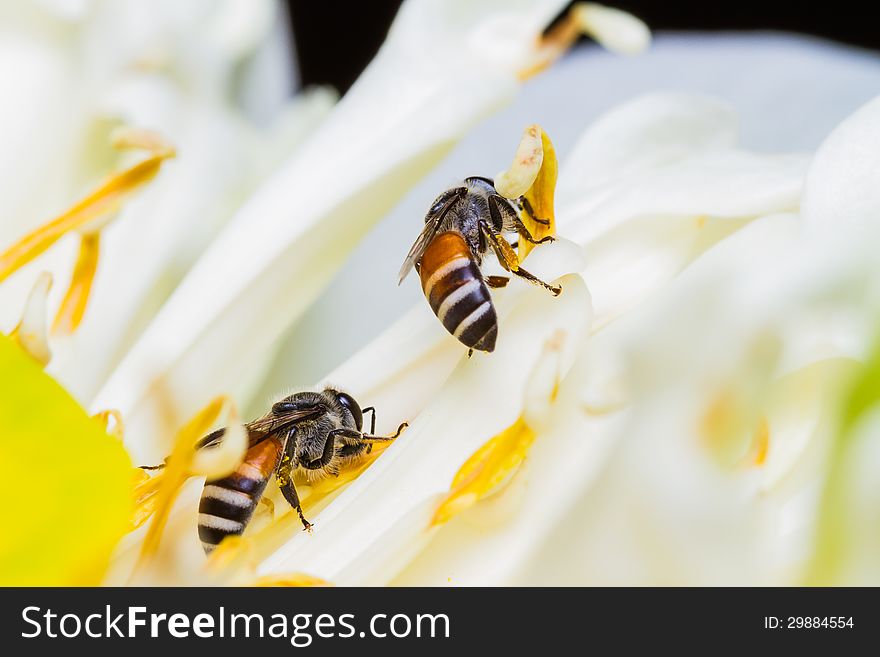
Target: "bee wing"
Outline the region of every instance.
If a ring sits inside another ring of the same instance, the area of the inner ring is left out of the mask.
[[[414,266],[421,258],[424,252],[436,233],[440,222],[435,220],[425,224],[423,229],[407,255],[400,270],[398,284],[402,283]]]
[[[400,270],[398,284],[402,283],[413,267],[420,259],[436,233],[445,215],[456,201],[468,190],[464,187],[458,187],[446,191],[436,199],[425,220],[425,224],[420,234],[411,248],[404,261]]]
[[[274,434],[288,428],[292,425],[307,419],[316,418],[327,411],[321,406],[317,405],[310,407],[300,408],[281,414],[268,414],[245,425],[248,435],[249,442],[248,449],[255,446]],[[199,441],[197,449],[216,446],[221,441],[225,429],[221,428],[209,434]]]

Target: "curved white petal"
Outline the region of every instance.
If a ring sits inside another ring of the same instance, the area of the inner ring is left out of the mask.
[[[557,193],[557,202],[563,213],[570,202],[582,200],[587,190],[596,191],[621,178],[681,160],[703,152],[732,148],[736,144],[738,132],[738,116],[729,106],[716,99],[694,94],[670,93],[657,93],[641,96],[620,105],[596,119],[577,141],[560,167],[561,173]]]
[[[813,230],[829,234],[860,225],[878,225],[880,213],[880,188],[878,184],[880,165],[880,96],[868,103],[838,126],[822,144],[812,161],[805,185],[803,204],[804,222]]]
[[[435,506],[450,484],[457,469],[476,449],[515,420],[521,408],[529,371],[545,340],[559,330],[566,332],[566,361],[570,364],[574,350],[587,331],[589,315],[589,296],[578,277],[562,278],[566,291],[557,299],[534,289],[504,319],[498,345],[491,358],[481,357],[462,361],[442,390],[436,394],[403,435],[375,464],[317,516],[315,534],[296,536],[263,564],[263,572],[284,572],[294,566],[341,584],[378,583],[393,575],[423,545]]]
[[[593,37],[610,51],[627,55],[639,54],[647,48],[651,41],[651,34],[644,22],[626,12],[596,3],[587,2],[576,5],[575,9],[578,21],[585,33]]]

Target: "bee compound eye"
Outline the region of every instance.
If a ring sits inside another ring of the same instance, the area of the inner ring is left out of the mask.
[[[341,393],[337,393],[337,400],[349,410],[355,422],[358,431],[362,430],[363,420],[362,410],[356,401],[349,394],[340,392]]]

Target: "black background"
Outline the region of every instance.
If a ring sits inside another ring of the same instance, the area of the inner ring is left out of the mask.
[[[123,654],[130,651],[169,649],[166,654],[179,654],[196,649],[206,657],[298,654],[284,638],[173,638],[163,633],[160,637],[135,639],[45,638],[21,638],[35,629],[22,620],[22,609],[33,605],[60,615],[73,612],[83,617],[111,605],[114,616],[130,606],[146,606],[148,613],[215,613],[221,605],[229,613],[295,614],[355,614],[354,628],[367,630],[372,614],[446,613],[450,620],[450,638],[318,638],[301,653],[312,655],[369,654],[393,655],[506,654],[522,655],[564,651],[579,655],[631,652],[690,651],[684,654],[712,654],[722,648],[745,655],[781,649],[853,655],[856,647],[875,652],[880,631],[875,592],[869,589],[661,589],[552,589],[548,588],[490,589],[332,589],[0,589],[0,643],[9,655],[62,653],[71,650],[87,651],[90,656]],[[764,616],[779,616],[786,625],[788,616],[853,618],[852,629],[764,629]]]
[[[749,0],[607,0],[606,4],[632,12],[647,22],[653,30],[770,30],[806,33],[872,49],[880,49],[880,33],[875,11],[870,11],[868,3],[837,0],[829,3],[794,2]],[[329,84],[343,92],[349,87],[379,48],[399,5],[399,0],[352,1],[348,0],[288,0],[303,84]]]

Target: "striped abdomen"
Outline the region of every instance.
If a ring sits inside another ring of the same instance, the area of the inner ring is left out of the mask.
[[[199,507],[198,534],[204,549],[209,554],[225,536],[242,534],[254,511],[265,489],[269,479],[273,474],[281,454],[281,445],[275,438],[268,438],[250,449],[236,471],[224,478],[206,482],[201,497]]]
[[[446,329],[463,344],[472,349],[490,352],[494,350],[497,334],[497,316],[487,287],[477,264],[462,234],[450,231],[439,234],[430,243],[423,253],[419,270],[423,291],[432,309]]]

